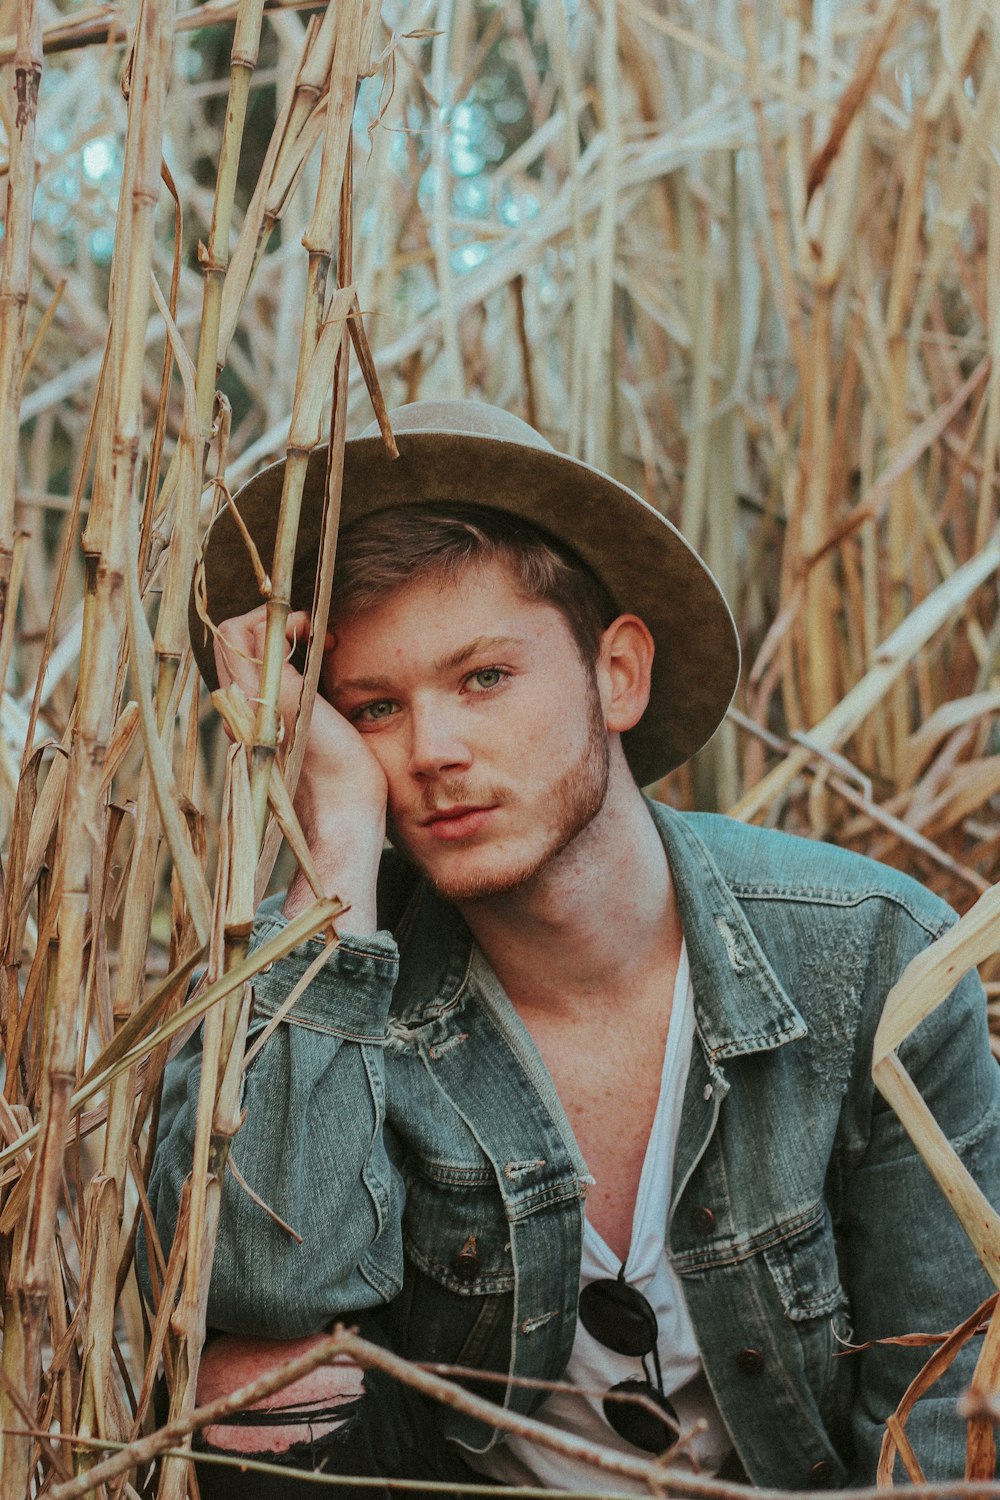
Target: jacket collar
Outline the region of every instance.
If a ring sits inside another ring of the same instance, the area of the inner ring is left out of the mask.
[[[457,1003],[465,987],[471,964],[473,941],[470,931],[456,908],[438,896],[424,880],[420,879],[401,916],[396,932],[400,956],[399,974],[394,990],[391,1011],[395,1020],[404,1027],[418,1026],[437,1017]]]
[[[806,1026],[766,958],[754,932],[706,844],[685,815],[653,801],[646,802],[663,841],[675,885],[689,957],[698,1027],[711,1061],[774,1048],[805,1036]],[[395,1020],[405,1026],[420,1025],[454,1006],[464,993],[474,947],[470,931],[454,906],[438,897],[425,882],[420,881],[399,922],[400,970],[392,1007]]]
[[[805,1036],[807,1028],[764,953],[754,931],[706,843],[686,816],[658,803],[646,801],[663,841],[675,886],[688,951],[699,1031],[712,1061],[774,1048]],[[724,830],[727,820],[720,818],[717,825]]]

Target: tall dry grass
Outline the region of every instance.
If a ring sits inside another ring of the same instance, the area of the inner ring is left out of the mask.
[[[520,411],[563,448],[609,469],[679,522],[719,575],[738,617],[748,662],[734,712],[709,749],[656,793],[836,840],[907,868],[964,910],[1000,869],[1000,641],[997,479],[1000,448],[1000,51],[995,14],[978,2],[791,5],[733,0],[696,8],[651,1],[342,0],[336,7],[255,0],[79,6],[12,0],[0,5],[0,97],[6,194],[0,303],[0,814],[2,829],[0,1262],[5,1290],[0,1392],[0,1496],[132,1493],[142,1460],[180,1444],[202,1416],[193,1408],[219,1186],[235,1118],[249,979],[274,953],[245,956],[250,919],[282,837],[300,843],[289,800],[304,737],[279,751],[275,698],[304,454],[407,399],[443,394],[481,397]],[[200,527],[241,480],[275,454],[289,453],[278,553],[270,578],[263,703],[219,702],[236,734],[231,746],[200,691],[186,642],[186,604]],[[193,969],[205,963],[206,1054],[194,1170],[173,1252],[157,1269],[158,1307],[142,1309],[132,1266],[165,1062]],[[334,461],[318,613],[328,608],[340,471]],[[179,1500],[193,1483],[182,1458],[161,1465],[159,1494]],[[169,1389],[169,1422],[152,1435],[151,1394],[161,1366]],[[329,926],[337,903],[319,901],[284,940]],[[967,946],[1000,1001],[990,943]],[[979,1409],[979,1466],[992,1423]],[[307,716],[320,664],[307,663]]]

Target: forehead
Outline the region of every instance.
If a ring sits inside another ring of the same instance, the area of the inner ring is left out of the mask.
[[[335,587],[331,607],[331,623],[338,634],[360,630],[369,633],[396,621],[408,620],[415,616],[426,617],[426,627],[438,620],[451,620],[473,609],[478,613],[515,614],[553,607],[526,594],[512,571],[503,561],[473,558],[467,561],[423,568],[368,606],[349,613],[338,613]]]
[[[412,663],[435,660],[481,638],[508,638],[552,654],[574,644],[563,614],[551,603],[524,597],[508,571],[500,562],[474,562],[457,572],[434,569],[395,590],[372,608],[345,618],[334,618],[332,627],[336,641],[331,659],[337,675],[353,675],[358,664],[384,666],[397,662]]]

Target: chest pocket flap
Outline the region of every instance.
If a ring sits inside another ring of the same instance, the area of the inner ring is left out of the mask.
[[[812,1223],[763,1251],[764,1259],[774,1281],[786,1314],[792,1320],[798,1322],[829,1316],[846,1305],[846,1295],[841,1283],[833,1232],[828,1216],[820,1210]]]
[[[511,1291],[514,1280],[509,1228],[492,1167],[422,1162],[419,1170],[410,1167],[406,1175],[406,1204],[403,1222],[405,1252],[420,1270],[454,1293],[470,1297]]]

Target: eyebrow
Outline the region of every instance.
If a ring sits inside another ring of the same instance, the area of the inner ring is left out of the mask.
[[[505,636],[481,636],[445,657],[438,659],[433,665],[434,673],[440,673],[460,666],[475,656],[492,653],[525,644],[520,638]]]
[[[449,654],[434,661],[432,671],[437,675],[456,669],[474,657],[524,645],[523,639],[509,636],[480,636]],[[333,690],[336,694],[347,692],[368,692],[385,693],[391,690],[392,685],[388,679],[376,677],[343,679],[335,683]]]

